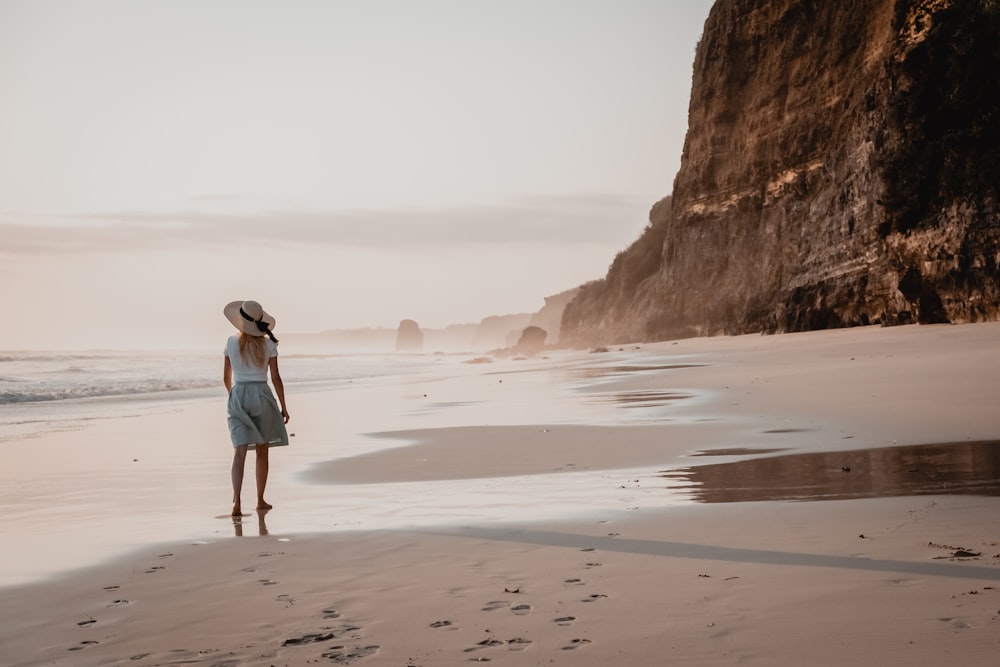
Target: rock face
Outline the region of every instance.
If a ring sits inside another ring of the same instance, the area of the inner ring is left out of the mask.
[[[418,324],[413,320],[409,319],[405,319],[401,321],[397,330],[396,343],[396,352],[421,352],[423,349],[423,342],[424,336]]]
[[[579,288],[574,288],[552,296],[545,297],[543,307],[531,316],[530,325],[542,328],[549,334],[549,343],[556,344],[559,339],[562,316],[566,306],[579,292]]]
[[[475,349],[484,350],[513,346],[524,327],[528,325],[532,315],[528,313],[489,316],[481,320],[473,342]]]
[[[696,53],[685,150],[671,197],[654,205],[644,235],[614,260],[606,278],[585,285],[563,313],[562,344],[612,343],[728,333],[786,332],[857,325],[980,321],[1000,319],[1000,215],[997,210],[1000,161],[1000,4],[994,0],[717,0]]]
[[[528,326],[522,332],[516,344],[513,348],[514,352],[521,354],[534,355],[545,349],[545,344],[548,333],[545,330],[537,326]]]

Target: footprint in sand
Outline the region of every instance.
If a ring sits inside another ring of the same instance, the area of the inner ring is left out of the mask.
[[[90,618],[90,619],[83,621],[77,623],[77,625],[81,627],[85,627],[96,623],[97,621],[96,619]]]
[[[481,611],[492,611],[498,609],[509,607],[510,603],[508,601],[500,600],[494,600],[486,603],[487,606],[483,607]]]
[[[464,652],[473,652],[484,648],[488,648],[505,645],[505,642],[494,638],[488,638],[477,643],[475,646],[465,649]]]
[[[105,606],[109,607],[118,607],[125,606],[131,604],[130,600],[124,599],[117,599]]]
[[[281,594],[276,596],[275,600],[279,602],[283,602],[290,606],[294,604],[295,598],[288,594]]]
[[[109,585],[111,586],[106,586],[102,589],[109,591],[113,590],[117,590],[121,587],[118,585]]]
[[[585,564],[585,569],[590,569],[603,566],[602,565],[602,563],[598,562],[589,562]]]
[[[584,583],[581,579],[577,578],[572,578],[564,580],[564,583],[568,584],[577,585],[583,585]]]
[[[531,613],[532,609],[531,605],[526,604],[523,604],[512,607],[511,610],[515,615],[527,615]]]
[[[434,628],[438,628],[452,626],[452,622],[449,620],[440,620],[430,624],[430,627]]]
[[[282,642],[281,646],[297,646],[310,644],[330,640],[334,638],[334,633],[311,633],[299,637],[286,639]]]
[[[583,548],[579,551],[586,552],[593,552],[597,550],[594,548]]]
[[[561,626],[567,626],[571,625],[576,618],[572,616],[567,616],[554,619],[554,622]]]
[[[336,619],[341,617],[341,614],[332,608],[322,610],[323,619]]]
[[[151,566],[150,568],[145,571],[145,573],[152,573],[164,570],[167,568],[164,566]]]
[[[598,601],[598,600],[607,598],[608,596],[604,594],[593,594],[586,598],[581,601],[585,603]]]
[[[167,553],[161,554],[157,558],[163,559],[170,558],[174,556],[174,554],[170,552],[165,552]]]
[[[377,645],[368,645],[370,646],[356,647],[349,650],[343,646],[334,646],[331,651],[322,654],[322,657],[326,658],[335,663],[347,664],[361,658],[372,656],[376,654],[381,647]]]
[[[278,582],[273,580],[267,579],[259,579],[258,581],[261,585],[266,586],[276,585]]]
[[[508,650],[517,652],[525,650],[532,642],[526,638],[517,637],[507,641]]]
[[[66,650],[71,651],[77,651],[82,650],[87,647],[93,645],[97,645],[99,642],[92,640],[87,640],[85,641],[81,641],[79,645],[71,647]]]
[[[577,638],[572,640],[568,646],[564,646],[561,650],[574,650],[588,644],[593,643],[589,640],[584,638]]]
[[[247,567],[242,569],[241,571],[247,573],[252,573],[256,572],[257,567]]]

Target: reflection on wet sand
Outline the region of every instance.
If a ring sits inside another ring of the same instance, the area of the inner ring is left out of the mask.
[[[268,530],[266,524],[266,516],[269,510],[264,509],[255,510],[258,518],[257,523],[257,534],[260,536],[268,535]],[[241,537],[244,535],[243,522],[243,518],[250,515],[240,515],[232,517],[234,527],[235,537]]]
[[[707,365],[702,363],[675,363],[660,365],[624,365],[602,366],[590,366],[572,370],[571,375],[578,378],[587,379],[604,378],[617,375],[627,375],[646,372],[672,370],[703,367]]]
[[[661,407],[675,401],[693,398],[694,394],[680,392],[660,391],[628,391],[608,395],[608,400],[622,404],[622,407],[628,408],[635,407]]]
[[[830,500],[931,494],[1000,495],[1000,441],[981,441],[786,455],[699,466],[663,473],[664,477],[692,485],[689,490],[694,500],[707,503],[781,500]]]
[[[596,403],[616,405],[631,412],[628,418],[649,423],[673,421],[675,417],[668,417],[669,413],[666,409],[680,401],[695,398],[696,394],[679,391],[663,390],[636,390],[598,394],[589,400]]]
[[[730,448],[714,449],[702,451],[692,454],[692,456],[702,457],[719,456],[741,456],[755,454],[766,454],[784,451],[784,448],[759,448],[738,447],[734,448]]]

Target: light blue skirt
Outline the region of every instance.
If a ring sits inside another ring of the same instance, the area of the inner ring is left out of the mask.
[[[227,411],[231,440],[234,447],[248,445],[251,449],[260,444],[266,444],[272,447],[289,445],[289,440],[279,406],[267,382],[241,382],[235,383],[229,395]]]

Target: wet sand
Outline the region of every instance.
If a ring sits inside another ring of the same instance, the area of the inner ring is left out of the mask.
[[[1000,385],[999,325],[838,330],[786,336],[700,339],[618,349],[606,354],[561,353],[549,359],[447,368],[403,383],[374,383],[348,391],[291,396],[293,447],[273,454],[272,511],[235,524],[224,518],[226,451],[204,443],[226,435],[213,406],[197,404],[38,438],[34,456],[49,455],[70,441],[91,446],[92,456],[60,460],[39,508],[21,500],[29,519],[4,518],[4,543],[31,542],[19,559],[62,548],[56,577],[5,587],[0,600],[0,645],[5,665],[305,664],[444,665],[486,661],[511,665],[790,664],[994,664],[1000,641],[1000,531],[993,465],[1000,433],[994,402]],[[79,558],[82,569],[73,568],[73,544],[117,533],[137,533],[141,546]],[[154,448],[134,462],[128,442],[137,436],[177,447]],[[814,487],[814,502],[788,502],[789,488]],[[176,436],[194,425],[205,430],[194,444]],[[906,486],[921,475],[946,484]],[[94,481],[94,492],[80,492],[79,479]],[[32,541],[33,523],[50,539]],[[4,516],[17,513],[8,493]],[[8,552],[4,566],[21,566]]]
[[[1000,496],[1000,441],[979,441],[875,448],[871,449],[782,455],[736,460],[725,463],[701,465],[664,472],[665,478],[694,485],[693,496],[699,502],[743,502],[776,500],[815,501],[898,496],[954,494],[986,496]]]

